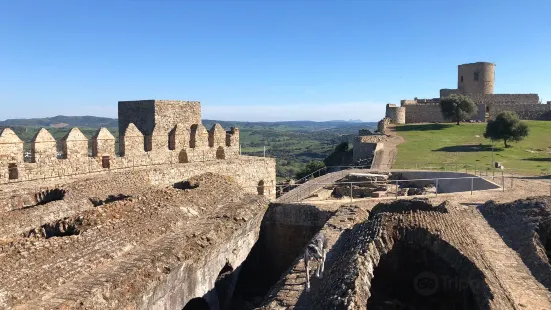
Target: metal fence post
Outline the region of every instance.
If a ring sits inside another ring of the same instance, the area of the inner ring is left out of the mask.
[[[474,179],[475,178],[471,177],[471,195],[473,195],[473,187]]]

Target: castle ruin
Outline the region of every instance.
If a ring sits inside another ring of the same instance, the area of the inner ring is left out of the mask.
[[[495,74],[495,64],[487,62],[477,62],[475,63],[463,64],[458,66],[458,80],[456,89],[440,89],[440,98],[401,100],[400,106],[393,104],[386,104],[386,117],[390,118],[395,124],[440,122],[446,122],[441,113],[439,105],[440,99],[453,94],[460,94],[469,96],[478,106],[478,113],[472,117],[473,121],[485,122],[503,111],[515,111],[522,120],[551,120],[551,101],[541,105],[538,94],[494,94]]]

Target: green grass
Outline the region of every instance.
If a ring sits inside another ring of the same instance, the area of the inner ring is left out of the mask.
[[[480,123],[464,123],[458,126],[454,124],[427,124],[401,125],[396,127],[397,134],[404,138],[405,142],[398,146],[398,155],[396,159],[395,167],[400,167],[433,164],[446,164],[453,167],[455,163],[474,165],[480,167],[484,165],[490,166],[492,158],[492,143],[494,147],[494,160],[500,162],[507,169],[512,169],[519,173],[533,175],[546,175],[551,174],[551,121],[525,121],[531,130],[529,136],[522,141],[510,143],[511,147],[505,149],[502,141],[493,142],[483,137],[486,124]]]

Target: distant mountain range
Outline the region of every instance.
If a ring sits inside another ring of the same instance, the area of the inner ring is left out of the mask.
[[[24,119],[9,119],[4,121],[0,121],[0,127],[50,127],[54,128],[77,127],[100,128],[98,127],[118,128],[118,120],[111,118],[88,116],[55,116],[55,117]],[[369,122],[363,122],[360,120],[350,120],[348,121],[342,120],[320,121],[322,122],[304,120],[298,121],[261,122],[226,121],[208,120],[203,120],[204,125],[208,127],[215,123],[220,123],[224,128],[234,126],[239,127],[262,126],[279,126],[300,127],[306,129],[316,129],[314,130],[357,126],[373,127],[377,123]]]

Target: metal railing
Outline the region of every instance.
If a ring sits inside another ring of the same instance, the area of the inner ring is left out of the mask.
[[[470,192],[471,195],[480,190],[475,188],[474,180],[485,180],[479,176],[474,176],[472,177],[466,177],[448,178],[450,177],[436,178],[408,179],[376,181],[377,180],[364,181],[327,182],[320,182],[310,183],[308,187],[297,189],[291,200],[286,199],[286,202],[299,202],[309,197],[316,192],[321,189],[329,186],[333,187],[338,186],[348,186],[350,190],[350,201],[354,201],[354,185],[360,184],[381,185],[387,185],[387,187],[394,187],[394,192],[392,193],[395,199],[399,197],[414,196],[431,196],[426,194],[415,194],[417,195],[400,194],[400,189],[410,189],[415,188],[419,189],[419,187],[411,187],[401,188],[399,184],[403,183],[424,182],[434,185],[434,197],[438,197],[439,194],[443,194],[439,190],[439,184],[443,181],[451,181],[470,180],[470,187],[466,190],[457,191],[452,193]],[[505,192],[506,184],[504,174],[501,177],[501,190]],[[375,197],[358,197],[362,199]],[[316,188],[313,192],[312,188]],[[392,196],[385,196],[388,198]],[[342,197],[346,197],[343,194]]]

